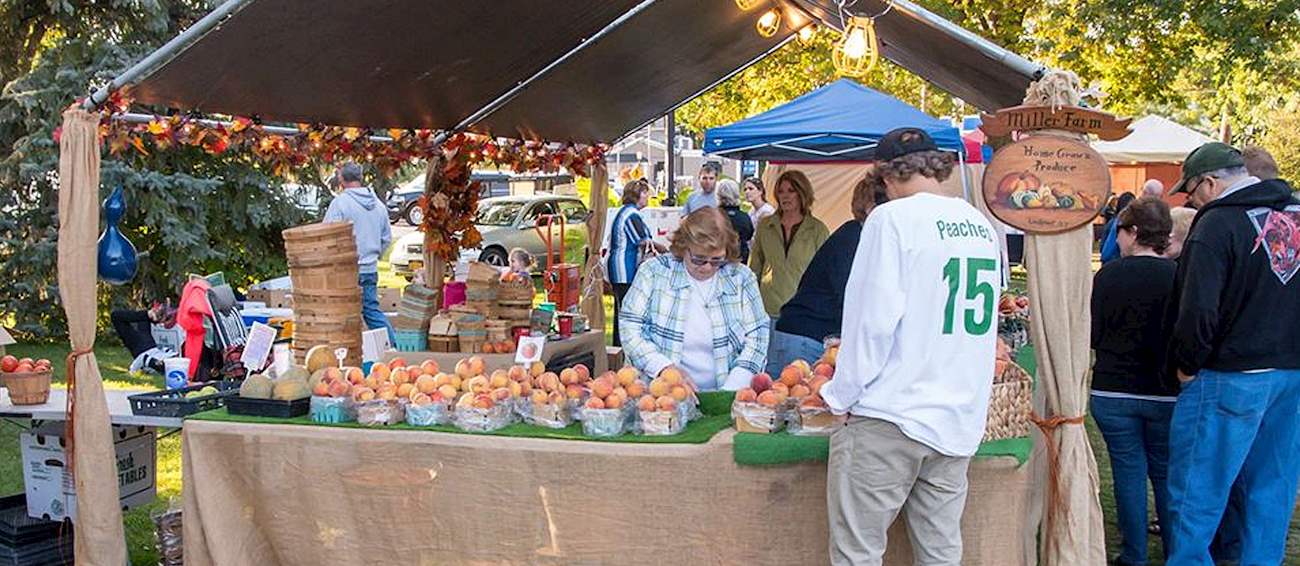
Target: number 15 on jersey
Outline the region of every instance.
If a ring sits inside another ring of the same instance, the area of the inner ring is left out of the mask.
[[[987,258],[961,258],[953,257],[944,265],[943,277],[948,287],[948,296],[944,313],[943,334],[950,335],[954,332],[958,295],[962,296],[966,302],[966,308],[962,309],[962,320],[965,333],[972,336],[981,336],[989,332],[993,325],[996,294],[993,284],[979,279],[981,272],[996,273],[997,265],[996,260]]]

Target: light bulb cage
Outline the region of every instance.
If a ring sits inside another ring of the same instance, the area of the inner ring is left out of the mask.
[[[859,16],[851,16],[844,27],[841,39],[835,45],[832,52],[832,63],[839,74],[850,77],[860,77],[871,71],[878,62],[879,50],[874,23],[874,18]],[[865,41],[864,52],[860,57],[847,52],[847,45],[856,33],[860,34]]]
[[[757,33],[762,37],[769,38],[775,35],[779,30],[781,26],[782,18],[780,11],[775,8],[771,8],[759,17],[755,25]]]

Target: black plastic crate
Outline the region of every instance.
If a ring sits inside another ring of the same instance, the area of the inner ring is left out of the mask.
[[[31,518],[27,515],[26,500],[23,494],[0,498],[0,566],[17,565],[72,564],[74,527],[70,521],[64,523]]]
[[[238,395],[239,381],[215,381],[177,389],[163,390],[132,395],[128,397],[134,415],[174,418],[182,417],[199,412],[215,409],[224,406],[225,399]],[[218,393],[187,399],[184,394],[200,390],[208,385],[217,389]]]
[[[225,406],[230,414],[237,415],[282,418],[292,418],[308,414],[310,406],[310,397],[289,401],[268,399],[246,398],[236,395],[226,399]]]

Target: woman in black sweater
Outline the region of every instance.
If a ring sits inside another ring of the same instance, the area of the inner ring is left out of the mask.
[[[1091,341],[1095,354],[1090,408],[1106,443],[1112,464],[1118,524],[1123,540],[1121,554],[1113,560],[1114,565],[1145,564],[1147,560],[1147,479],[1152,483],[1158,520],[1164,523],[1167,507],[1166,485],[1170,420],[1177,395],[1162,378],[1171,324],[1168,305],[1172,299],[1175,271],[1174,261],[1161,257],[1169,244],[1172,222],[1168,205],[1156,197],[1144,197],[1131,203],[1116,217],[1117,239],[1122,257],[1105,265],[1095,276],[1091,305]],[[1162,533],[1163,544],[1168,548],[1167,536]]]

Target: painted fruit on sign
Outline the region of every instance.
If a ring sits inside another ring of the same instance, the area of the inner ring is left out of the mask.
[[[1030,233],[1057,233],[1085,226],[1097,216],[1109,198],[1111,190],[1109,170],[1104,158],[1084,142],[1060,136],[1041,134],[1024,138],[1000,148],[985,170],[983,194],[990,211],[1002,222]]]

